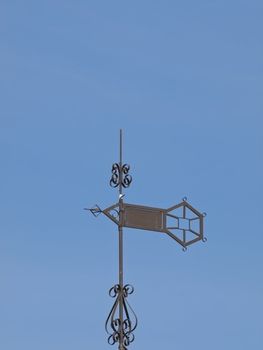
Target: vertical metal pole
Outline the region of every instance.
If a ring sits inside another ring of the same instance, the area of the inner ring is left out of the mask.
[[[119,331],[119,336],[120,334],[119,343],[119,350],[123,350],[123,216],[123,209],[122,188],[123,175],[122,172],[122,129],[120,129],[120,158],[119,162],[120,172],[119,193],[119,223],[118,227],[119,235],[119,280],[120,292],[119,313],[120,324]]]
[[[186,232],[187,231],[183,230],[183,242],[185,245],[186,241]],[[187,218],[186,217],[186,209],[184,205],[183,207],[183,219]]]

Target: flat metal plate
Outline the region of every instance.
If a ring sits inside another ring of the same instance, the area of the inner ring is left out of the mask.
[[[123,218],[123,226],[133,228],[141,229],[145,230],[158,231],[158,232],[163,231],[164,227],[163,228],[164,222],[164,211],[163,209],[144,206],[138,205],[129,204],[125,203],[124,205]]]

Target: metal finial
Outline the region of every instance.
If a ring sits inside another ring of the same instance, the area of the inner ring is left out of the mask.
[[[112,175],[110,181],[110,186],[115,188],[119,186],[119,193],[122,194],[122,188],[128,188],[132,182],[132,178],[130,174],[129,173],[130,167],[127,163],[123,164],[122,157],[123,152],[122,147],[123,149],[123,144],[122,129],[120,129],[119,153],[119,163],[114,163],[112,166],[112,171],[111,169]]]
[[[102,213],[118,226],[119,272],[118,277],[119,281],[109,291],[110,296],[115,299],[114,303],[106,320],[105,328],[108,334],[108,343],[111,345],[118,343],[118,350],[127,350],[127,347],[133,342],[135,338],[133,333],[137,326],[137,318],[127,299],[134,292],[134,288],[128,284],[124,284],[123,257],[123,227],[127,227],[136,229],[161,232],[169,236],[182,246],[183,251],[187,251],[187,247],[199,241],[205,242],[204,231],[204,223],[205,213],[200,212],[189,204],[185,196],[181,202],[167,209],[151,207],[141,205],[124,203],[124,195],[121,189],[129,187],[132,181],[131,175],[129,174],[130,166],[123,162],[123,149],[122,130],[120,130],[119,155],[119,162],[112,165],[112,175],[110,181],[110,185],[115,188],[119,187],[119,193],[118,202],[103,210],[97,205],[89,209],[95,217]]]

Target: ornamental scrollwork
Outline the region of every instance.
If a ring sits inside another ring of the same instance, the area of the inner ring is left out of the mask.
[[[110,186],[112,187],[116,187],[120,185],[124,187],[125,188],[129,187],[132,181],[132,178],[130,174],[129,175],[130,166],[127,164],[125,164],[120,167],[121,166],[117,163],[114,163],[112,166],[112,175],[110,181]]]
[[[133,332],[137,326],[137,318],[135,313],[130,305],[127,300],[128,296],[134,292],[134,287],[128,284],[123,287],[121,287],[118,283],[109,290],[109,294],[112,298],[116,298],[112,308],[107,318],[105,325],[106,332],[109,334],[108,341],[109,345],[114,345],[115,343],[120,342],[122,336],[122,349],[127,350],[127,346],[128,346],[133,342],[135,338]],[[123,321],[121,322],[119,315],[119,308],[121,302],[123,306]]]

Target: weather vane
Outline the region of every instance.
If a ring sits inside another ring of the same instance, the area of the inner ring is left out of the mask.
[[[109,291],[109,295],[115,300],[105,324],[105,328],[108,334],[108,343],[111,345],[118,343],[118,350],[127,350],[127,347],[133,342],[135,338],[133,333],[137,326],[137,318],[135,313],[127,300],[129,295],[134,292],[133,286],[129,284],[124,284],[123,267],[123,227],[156,231],[167,234],[183,247],[184,252],[188,246],[198,241],[206,241],[204,234],[204,219],[205,213],[201,213],[190,205],[185,197],[180,203],[166,209],[124,203],[123,196],[123,188],[128,188],[133,180],[129,172],[130,166],[122,161],[122,130],[120,130],[119,163],[112,164],[112,175],[110,181],[110,187],[118,187],[119,195],[118,202],[103,210],[97,205],[90,209],[84,208],[90,211],[96,218],[101,212],[110,219],[118,226],[119,242],[119,281]]]

